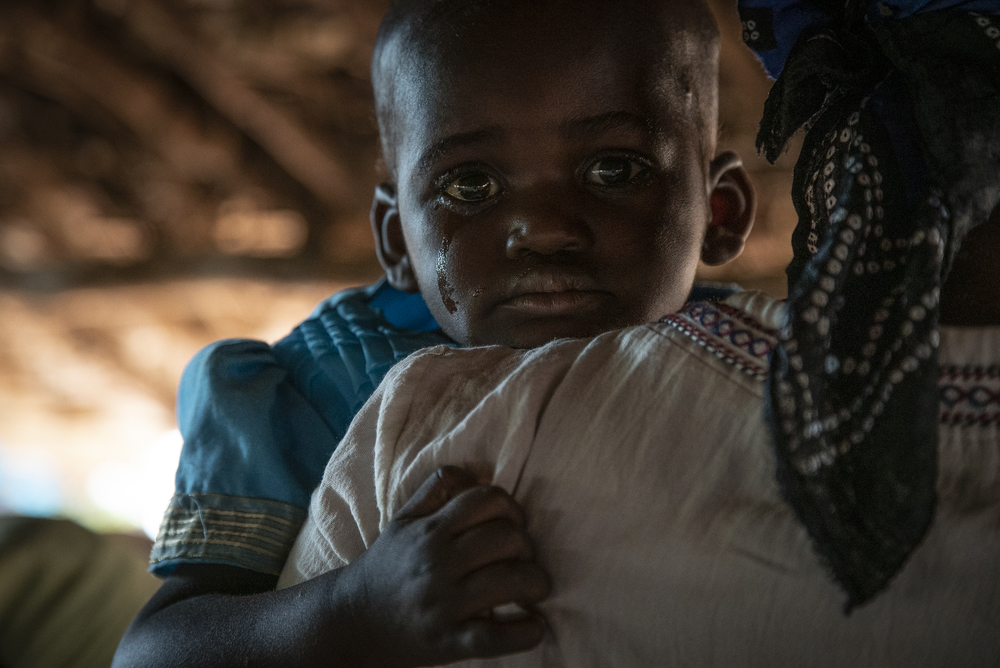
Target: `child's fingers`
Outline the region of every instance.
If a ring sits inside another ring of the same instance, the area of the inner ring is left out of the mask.
[[[465,576],[458,585],[460,594],[456,604],[455,614],[458,619],[472,619],[483,615],[493,609],[513,602],[528,606],[538,603],[548,597],[551,591],[551,580],[545,571],[534,562],[514,561],[506,561],[491,564]]]
[[[466,531],[454,539],[449,549],[449,559],[458,573],[470,573],[493,563],[505,561],[533,561],[535,554],[531,540],[523,528],[513,524],[506,516],[479,524]]]
[[[420,487],[395,516],[395,520],[410,520],[429,515],[439,510],[454,498],[463,492],[478,485],[475,476],[470,472],[455,466],[443,466],[428,477]]]
[[[456,654],[465,658],[485,658],[526,651],[538,645],[543,638],[546,626],[544,620],[534,612],[525,617],[514,621],[498,622],[485,617],[474,619],[464,623],[461,629],[455,633],[455,645],[452,649]]]
[[[477,485],[456,495],[442,510],[440,520],[442,528],[450,537],[456,537],[477,525],[497,519],[506,519],[517,527],[523,527],[525,523],[525,515],[519,504],[503,489],[495,486]]]

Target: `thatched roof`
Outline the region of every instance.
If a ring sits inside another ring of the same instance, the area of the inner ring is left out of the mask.
[[[41,453],[71,482],[70,501],[82,503],[85,474],[103,458],[134,459],[152,436],[170,426],[174,388],[185,361],[199,346],[226,335],[275,338],[307,313],[313,302],[340,284],[367,282],[377,275],[366,214],[376,177],[377,142],[367,70],[372,43],[385,0],[6,0],[0,4],[0,404],[0,475],[6,459]],[[780,293],[794,215],[789,201],[791,154],[773,168],[754,155],[753,139],[768,84],[758,64],[742,45],[734,1],[716,3],[724,37],[721,83],[721,148],[736,148],[745,157],[760,194],[759,222],[743,259],[722,269],[703,269],[702,277],[764,286]]]

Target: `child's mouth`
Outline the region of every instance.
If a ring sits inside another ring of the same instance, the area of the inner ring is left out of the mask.
[[[568,315],[584,311],[596,310],[607,294],[597,291],[566,290],[557,292],[537,292],[522,294],[502,302],[500,307],[517,311],[521,313],[538,316],[555,315]]]
[[[598,308],[607,297],[608,293],[599,289],[597,282],[585,275],[578,273],[543,271],[533,271],[518,278],[511,292],[512,296],[499,303],[500,308],[515,310],[524,314],[540,316],[567,315]]]

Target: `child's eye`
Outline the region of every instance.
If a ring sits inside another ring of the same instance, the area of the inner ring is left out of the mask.
[[[616,186],[623,185],[648,170],[648,165],[629,158],[621,157],[608,157],[597,160],[588,167],[583,178],[589,183],[604,186]]]
[[[479,202],[487,199],[497,194],[500,189],[499,183],[491,176],[482,172],[476,172],[463,175],[445,184],[444,192],[451,197],[464,202]]]

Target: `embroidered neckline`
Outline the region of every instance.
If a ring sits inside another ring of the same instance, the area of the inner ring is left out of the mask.
[[[661,322],[668,324],[688,337],[711,354],[755,379],[762,382],[768,375],[770,353],[777,339],[774,330],[763,327],[744,312],[728,305],[706,302],[689,302],[676,314],[662,318]]]
[[[712,355],[762,383],[768,376],[770,354],[776,340],[775,330],[764,327],[743,311],[723,303],[690,302],[679,312],[660,320],[688,337]],[[1000,424],[1000,365],[942,364],[939,373],[939,419],[942,424],[954,426],[967,426]]]

